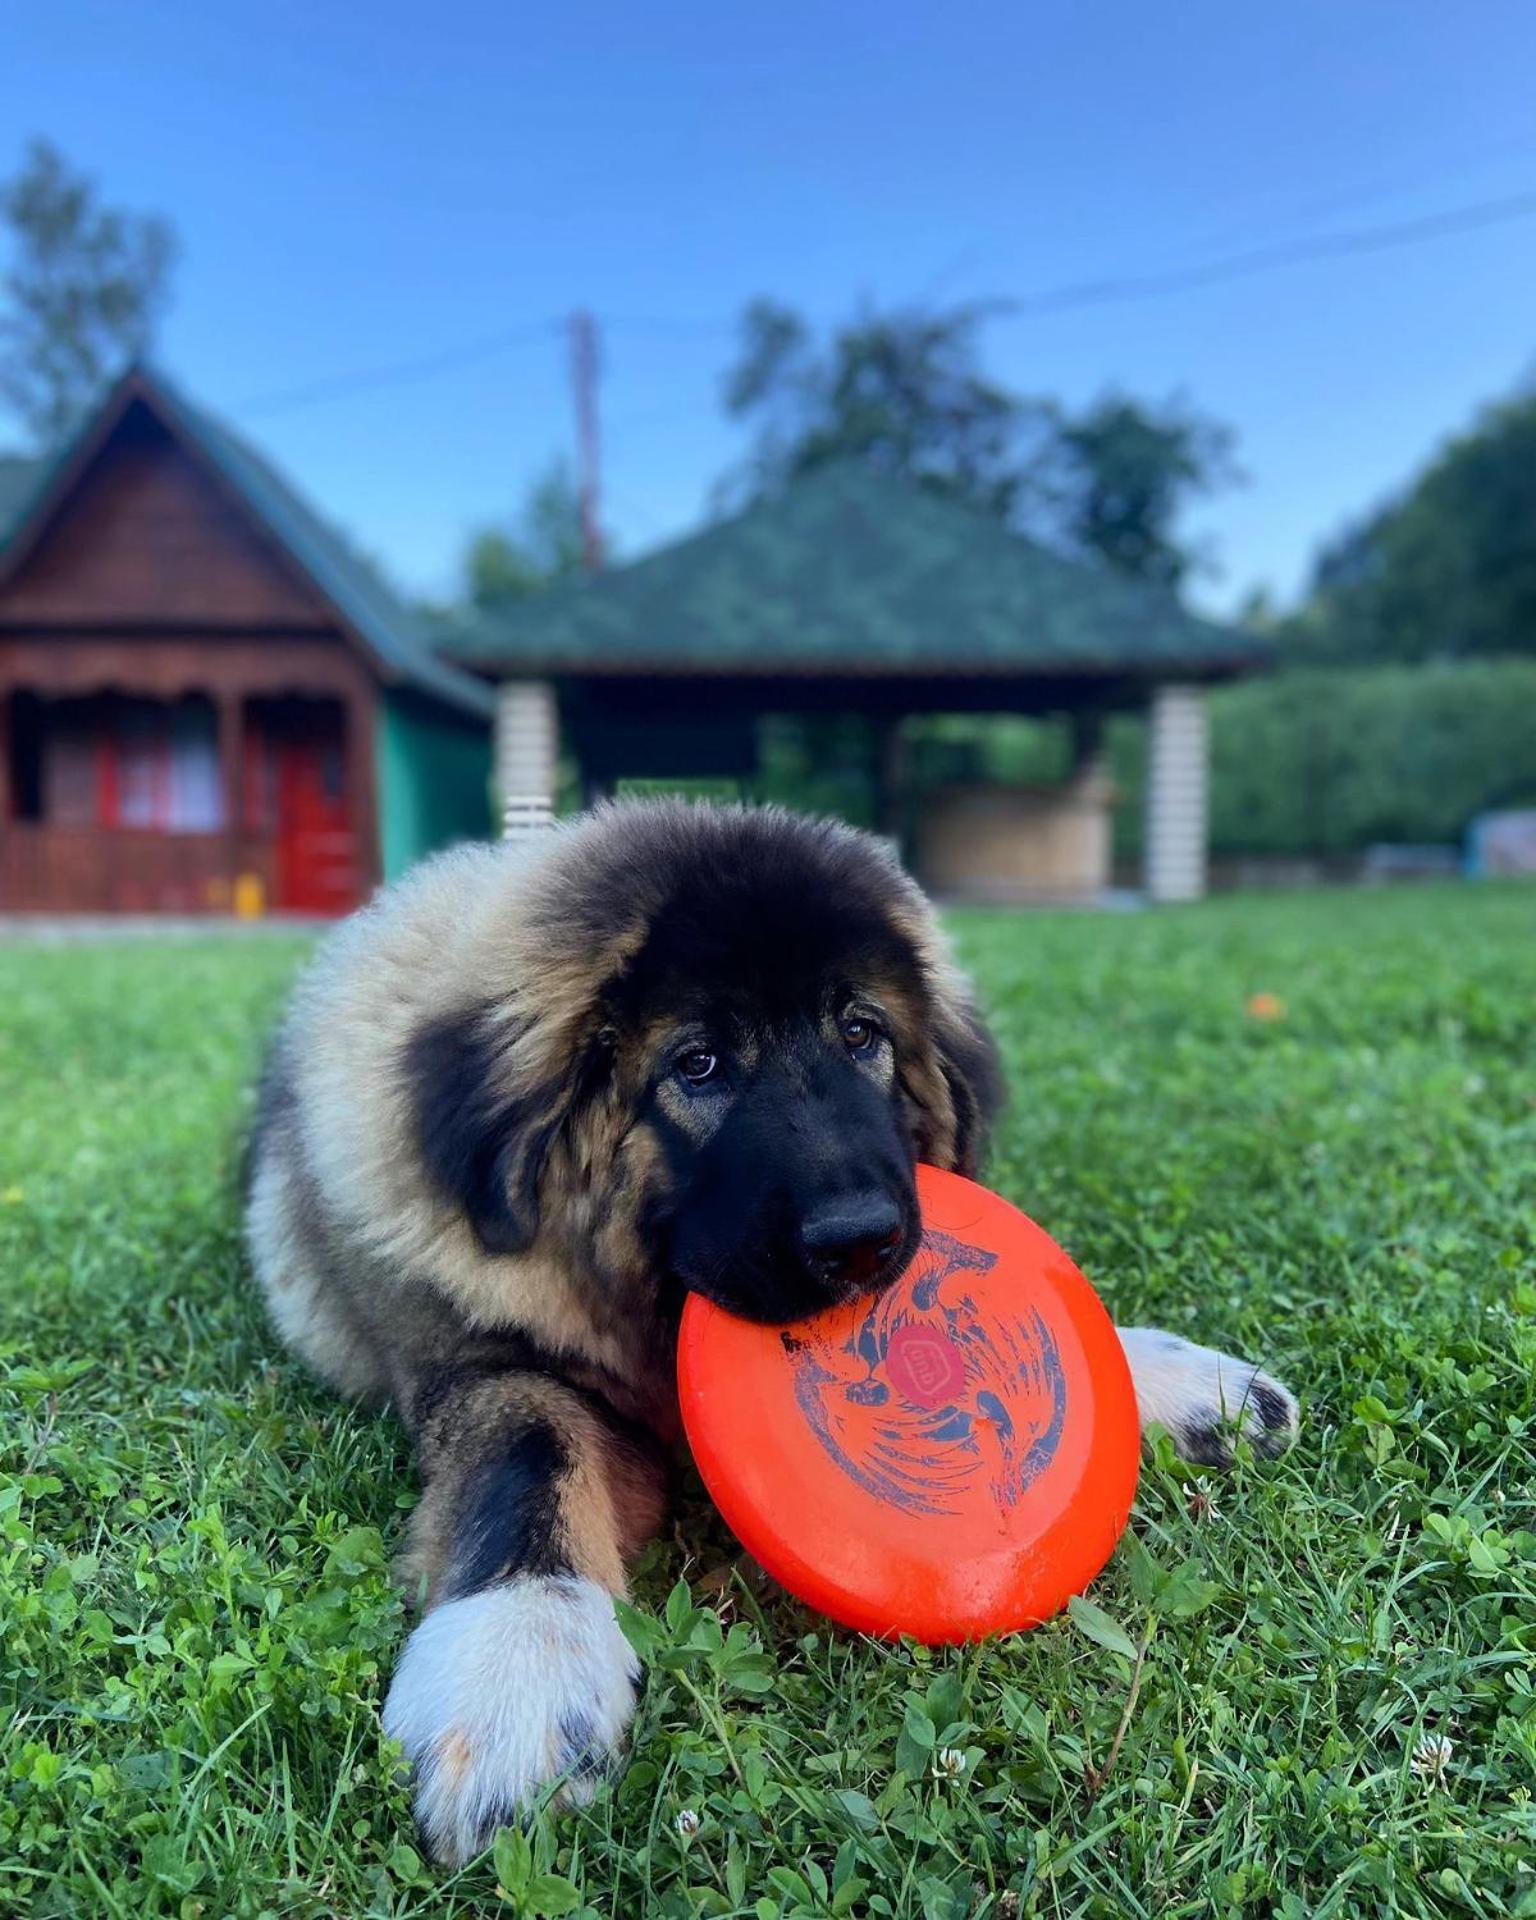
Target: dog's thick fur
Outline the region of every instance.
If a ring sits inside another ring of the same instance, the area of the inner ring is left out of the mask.
[[[659,1523],[677,1424],[672,1359],[680,1298],[690,1286],[762,1319],[784,1319],[899,1272],[915,1241],[914,1161],[974,1172],[998,1093],[991,1045],[924,898],[879,844],[847,829],[776,812],[660,804],[605,808],[525,849],[462,849],[426,865],[332,935],[301,985],[272,1051],[251,1148],[246,1232],[276,1327],[316,1373],[345,1393],[395,1405],[411,1434],[424,1484],[403,1566],[426,1610],[397,1667],[384,1718],[412,1761],[422,1830],[438,1858],[461,1861],[546,1786],[578,1799],[621,1742],[633,1702],[634,1664],[612,1616],[629,1558]],[[1223,1464],[1229,1417],[1263,1449],[1283,1447],[1296,1423],[1290,1395],[1255,1369],[1163,1333],[1123,1332],[1142,1408],[1193,1457]]]

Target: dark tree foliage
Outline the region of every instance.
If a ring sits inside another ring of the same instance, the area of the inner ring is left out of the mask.
[[[746,462],[721,488],[725,499],[752,499],[820,466],[851,459],[906,475],[1007,518],[1022,510],[1032,471],[1025,449],[1051,432],[1050,409],[1024,400],[989,380],[981,370],[977,335],[987,308],[969,305],[939,313],[915,308],[882,313],[867,309],[819,343],[799,314],[768,299],[758,299],[743,312],[739,355],[723,379],[726,412],[751,426],[755,437]]]
[[[762,298],[743,314],[740,349],[722,384],[725,410],[753,430],[749,456],[720,489],[726,503],[750,500],[830,461],[859,460],[949,493],[1028,531],[1139,577],[1177,588],[1199,557],[1175,536],[1176,519],[1189,498],[1234,479],[1230,431],[1175,400],[1157,408],[1111,393],[1073,417],[1053,401],[1017,395],[988,377],[981,363],[979,328],[995,307],[984,303],[948,309],[863,310],[823,340],[790,308]]]
[[[1119,571],[1177,590],[1202,558],[1176,531],[1180,511],[1191,497],[1210,492],[1241,477],[1231,457],[1235,439],[1232,429],[1199,414],[1177,398],[1156,409],[1123,395],[1107,394],[1079,415],[1062,419],[1058,428],[1063,479],[1058,497],[1062,533],[1077,550],[1098,555]]]
[[[79,422],[107,382],[131,359],[147,350],[166,298],[177,246],[170,224],[158,217],[137,215],[101,204],[94,182],[76,171],[50,142],[35,139],[19,172],[0,185],[0,231],[7,255],[0,283],[0,395],[40,446],[55,442]]]
[[[581,500],[573,477],[565,462],[556,459],[532,485],[510,527],[486,527],[473,534],[464,559],[468,602],[482,612],[526,598],[578,574],[582,565]]]
[[[1402,495],[1338,536],[1318,557],[1310,600],[1293,624],[1289,635],[1297,649],[1319,659],[1420,661],[1437,658],[1536,652],[1536,392],[1527,392],[1486,409],[1467,432],[1449,442]]]

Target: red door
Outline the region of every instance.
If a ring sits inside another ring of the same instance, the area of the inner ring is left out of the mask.
[[[343,729],[340,711],[324,709],[290,717],[273,743],[276,765],[278,907],[285,910],[337,916],[356,906],[359,896],[356,834],[348,806]]]

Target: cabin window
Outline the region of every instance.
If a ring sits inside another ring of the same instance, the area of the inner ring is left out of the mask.
[[[126,701],[118,704],[105,743],[103,825],[135,828],[162,828],[169,825],[170,793],[169,715],[163,707],[148,702]]]
[[[171,703],[104,695],[93,699],[55,701],[42,709],[38,728],[40,817],[55,826],[195,833],[219,831],[225,823],[216,712],[208,698],[193,695]]]
[[[168,801],[168,825],[174,830],[212,832],[224,826],[224,797],[219,754],[217,719],[211,702],[193,699],[178,703],[171,713],[169,756],[170,786]]]

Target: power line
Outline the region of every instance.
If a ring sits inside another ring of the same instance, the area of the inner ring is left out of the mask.
[[[1188,269],[1078,283],[999,303],[999,317],[1016,318],[1151,297],[1202,287],[1308,261],[1371,253],[1536,216],[1536,191],[1528,191],[1410,220],[1336,234],[1319,235],[1251,250]]]
[[[996,319],[1013,319],[1133,301],[1197,289],[1313,261],[1370,254],[1536,217],[1536,191],[1526,191],[1400,222],[1299,239],[1248,250],[1194,267],[1066,284],[1031,295],[986,302]],[[245,414],[270,414],[429,378],[486,360],[517,347],[549,339],[569,325],[566,317],[528,323],[431,355],[347,373],[307,385],[251,397],[237,410]],[[637,315],[603,316],[608,329],[679,338],[723,337],[736,331],[736,321]]]
[[[1319,223],[1333,223],[1382,206],[1383,201],[1401,201],[1404,195],[1447,190],[1449,183],[1486,168],[1490,162],[1527,161],[1536,153],[1536,139],[1503,139],[1438,160],[1410,174],[1377,175],[1370,181],[1358,180],[1284,205],[1264,201],[1246,220],[1236,225],[1228,221],[1203,244],[1190,250],[1197,256],[1240,250],[1249,242],[1257,219],[1270,226],[1316,228]]]
[[[662,338],[691,339],[716,338],[737,333],[740,324],[736,317],[710,319],[700,317],[646,315],[645,314],[604,314],[604,326],[636,334],[646,334]]]
[[[565,318],[526,323],[454,348],[408,360],[350,372],[302,386],[255,396],[244,402],[239,412],[267,414],[315,404],[353,394],[434,377],[496,356],[512,348],[550,339],[567,325]]]

